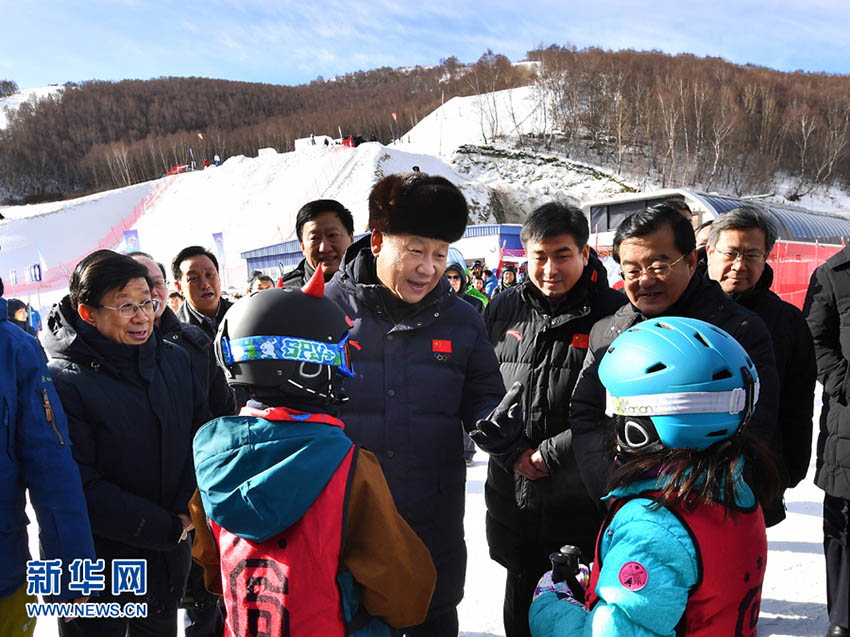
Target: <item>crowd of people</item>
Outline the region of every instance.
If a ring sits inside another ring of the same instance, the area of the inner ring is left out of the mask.
[[[695,230],[684,200],[666,201],[627,217],[614,234],[613,258],[620,265],[623,290],[609,287],[606,268],[588,244],[588,221],[577,208],[553,201],[531,212],[520,233],[527,261],[518,269],[507,262],[495,273],[449,247],[465,232],[469,211],[463,194],[446,179],[417,172],[385,176],[369,193],[369,235],[355,242],[352,212],[333,199],[308,202],[295,217],[303,261],[277,281],[259,272],[241,301],[223,298],[217,258],[202,246],[187,246],[164,265],[157,255],[99,250],[82,259],[71,274],[68,294],[47,315],[38,344],[24,303],[0,300],[0,348],[3,352],[0,526],[0,634],[32,634],[24,494],[28,490],[40,524],[42,559],[105,560],[105,589],[92,598],[63,580],[53,600],[148,603],[147,616],[59,620],[64,635],[177,635],[177,608],[186,608],[185,635],[456,635],[467,567],[463,524],[466,468],[476,447],[488,455],[486,539],[492,559],[506,568],[503,614],[506,635],[754,634],[767,555],[765,530],[786,517],[782,493],[804,479],[810,458],[815,382],[823,382],[824,398],[815,482],[824,490],[824,532],[830,636],[850,635],[850,500],[848,374],[850,355],[850,246],[815,270],[803,312],[770,292],[773,274],[767,262],[778,232],[760,207],[740,207]],[[122,558],[147,560],[145,595],[110,594],[111,562]],[[564,580],[549,560],[564,545],[576,546],[585,564]],[[722,547],[730,559],[706,559]]]

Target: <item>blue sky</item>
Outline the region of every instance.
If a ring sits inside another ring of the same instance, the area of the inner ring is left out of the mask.
[[[850,3],[845,0],[754,0],[702,2],[655,0],[478,1],[427,0],[421,4],[387,0],[338,0],[307,2],[252,0],[159,1],[125,0],[26,1],[0,0],[3,27],[0,39],[0,79],[14,79],[22,89],[89,79],[113,80],[167,76],[198,76],[292,85],[363,69],[433,64],[455,54],[462,62],[474,62],[488,47],[517,61],[538,44],[571,44],[609,49],[657,49],[670,53],[684,52],[722,57],[737,63],[753,63],[779,69],[850,74]]]

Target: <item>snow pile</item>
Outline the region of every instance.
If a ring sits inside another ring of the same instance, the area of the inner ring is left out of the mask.
[[[246,266],[239,253],[294,238],[295,213],[305,202],[320,198],[338,199],[353,211],[357,233],[366,229],[368,221],[368,194],[373,184],[387,174],[410,171],[414,165],[427,173],[441,175],[460,186],[469,202],[473,224],[495,221],[490,211],[490,188],[456,174],[450,165],[438,158],[385,147],[377,143],[367,143],[355,148],[318,146],[291,153],[264,153],[260,158],[232,157],[219,166],[69,201],[0,209],[6,219],[0,222],[0,276],[7,277],[14,269],[21,284],[26,270],[36,262],[53,269],[61,264],[70,271],[74,262],[105,243],[111,249],[123,249],[123,231],[132,228],[118,225],[138,206],[149,203],[144,215],[132,227],[138,234],[140,248],[166,264],[183,247],[194,244],[213,247],[213,233],[223,233],[224,254],[223,275],[225,287],[243,288]],[[64,289],[45,289],[41,299],[44,307],[64,293]],[[156,193],[156,201],[145,200]]]
[[[401,145],[409,144],[413,151],[438,156],[451,156],[455,149],[466,144],[479,145],[491,143],[496,136],[513,137],[519,135],[537,134],[551,132],[551,128],[536,98],[536,89],[532,86],[505,90],[478,96],[454,97],[426,117],[401,138]]]

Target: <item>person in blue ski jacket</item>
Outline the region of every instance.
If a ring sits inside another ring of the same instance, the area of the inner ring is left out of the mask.
[[[678,636],[755,635],[767,556],[766,532],[760,501],[769,501],[779,484],[779,473],[766,457],[767,449],[746,434],[746,427],[758,397],[758,376],[751,358],[729,334],[703,321],[679,317],[662,317],[632,327],[612,342],[600,364],[599,377],[607,391],[607,410],[614,414],[619,458],[605,499],[610,508],[598,537],[592,568],[562,582],[550,571],[539,581],[528,617],[534,637],[563,635],[604,636]]]
[[[0,561],[0,635],[32,635],[36,619],[27,617],[25,603],[36,601],[35,597],[27,594],[27,562],[29,558],[25,493],[27,489],[38,520],[43,559],[60,559],[63,572],[62,588],[54,598],[59,600],[81,599],[80,593],[69,589],[69,566],[74,559],[95,559],[95,552],[78,468],[72,457],[66,417],[37,340],[12,324],[7,318],[6,299],[0,298],[0,422]]]

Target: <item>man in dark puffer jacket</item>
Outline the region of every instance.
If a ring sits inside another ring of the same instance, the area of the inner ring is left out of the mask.
[[[325,293],[352,318],[351,341],[355,375],[344,384],[351,389],[351,399],[340,408],[350,438],[373,452],[380,462],[398,510],[428,548],[439,575],[426,623],[406,631],[406,635],[447,637],[458,633],[457,604],[462,600],[466,566],[463,521],[466,471],[462,439],[464,427],[483,451],[501,454],[506,466],[511,467],[521,436],[521,422],[516,421],[501,441],[491,436],[495,428],[478,429],[478,424],[500,404],[504,391],[497,361],[479,313],[453,293],[443,274],[450,243],[463,236],[468,212],[466,202],[459,190],[444,178],[418,173],[387,176],[372,189],[369,201],[371,235],[352,245]]]
[[[304,258],[290,271],[283,274],[281,278],[284,287],[292,289],[300,289],[310,280],[319,264],[323,265],[326,281],[330,280],[333,274],[339,269],[346,250],[354,242],[354,225],[352,213],[338,201],[321,199],[309,202],[300,208],[296,216],[296,233]]]
[[[719,327],[730,334],[745,348],[757,367],[760,389],[758,404],[748,428],[756,436],[770,444],[775,438],[778,398],[778,381],[771,338],[766,326],[758,316],[731,300],[715,282],[696,274],[697,258],[693,229],[679,212],[662,203],[625,219],[617,230],[614,241],[614,257],[621,266],[625,281],[625,291],[629,302],[611,316],[601,320],[591,330],[587,355],[573,393],[570,408],[574,450],[582,477],[592,496],[601,497],[606,494],[606,486],[615,455],[612,421],[605,415],[606,393],[597,375],[598,365],[607,348],[619,334],[639,322],[669,316],[681,316],[703,320]]]
[[[487,508],[487,536],[491,557],[508,569],[503,616],[507,636],[529,635],[528,612],[534,589],[540,577],[550,568],[549,555],[565,544],[578,545],[587,560],[592,558],[595,540],[602,520],[601,507],[589,495],[580,477],[573,452],[568,409],[570,397],[583,362],[590,330],[595,321],[609,315],[626,302],[624,295],[609,288],[606,277],[599,274],[598,259],[587,246],[588,223],[579,209],[552,202],[535,210],[527,219],[520,234],[528,259],[529,279],[495,297],[485,312],[485,324],[497,354],[505,386],[521,381],[525,387],[523,406],[527,449],[510,471],[491,459],[485,489]]]
[[[176,625],[177,602],[183,590],[190,563],[190,545],[182,540],[191,527],[187,506],[195,487],[192,453],[192,432],[209,418],[209,410],[198,381],[193,378],[189,357],[183,350],[153,335],[153,311],[146,268],[126,256],[102,250],[85,257],[77,266],[70,281],[71,294],[54,307],[48,318],[43,342],[50,357],[49,367],[67,415],[73,455],[79,467],[98,558],[106,560],[107,587],[99,601],[147,601],[149,615],[142,623],[158,634],[166,634]],[[147,596],[110,596],[109,575],[113,558],[147,559]],[[101,618],[59,623],[62,635],[123,634],[127,620]],[[127,318],[125,305],[133,312]]]
[[[827,606],[830,622],[828,637],[845,637],[850,634],[850,496],[850,403],[850,379],[848,363],[850,357],[850,246],[846,246],[814,271],[811,278],[804,307],[804,313],[814,340],[819,380],[823,387],[820,427],[817,445],[815,484],[824,490],[823,525],[827,583]]]
[[[713,222],[707,246],[708,276],[739,304],[759,315],[771,333],[779,380],[779,402],[776,437],[772,445],[777,451],[777,464],[782,480],[782,490],[793,487],[804,478],[808,470],[812,444],[812,422],[814,394],[817,371],[812,337],[801,310],[782,300],[770,290],[774,272],[766,262],[778,233],[767,214],[753,206],[743,206],[724,213]],[[766,526],[773,526],[786,517],[781,495],[775,502],[763,507]]]
[[[228,386],[223,372],[217,363],[211,341],[200,327],[186,323],[182,323],[167,304],[167,291],[164,265],[155,261],[148,253],[136,252],[127,255],[148,268],[148,274],[153,284],[151,297],[160,299],[160,306],[155,315],[155,327],[163,338],[181,347],[189,354],[194,372],[207,398],[212,416],[219,417],[234,415],[237,410],[233,391]]]
[[[212,417],[233,416],[236,412],[235,394],[228,385],[222,369],[218,366],[211,342],[200,327],[181,322],[166,302],[168,297],[165,268],[161,263],[154,261],[152,256],[141,251],[127,254],[146,267],[153,284],[151,290],[152,298],[160,299],[160,306],[155,315],[155,328],[160,337],[183,348],[190,356],[193,373],[202,386],[203,394],[207,398]],[[224,633],[224,623],[222,615],[218,608],[218,597],[208,592],[205,587],[203,569],[193,561],[181,605],[186,610],[185,637],[218,637]]]

